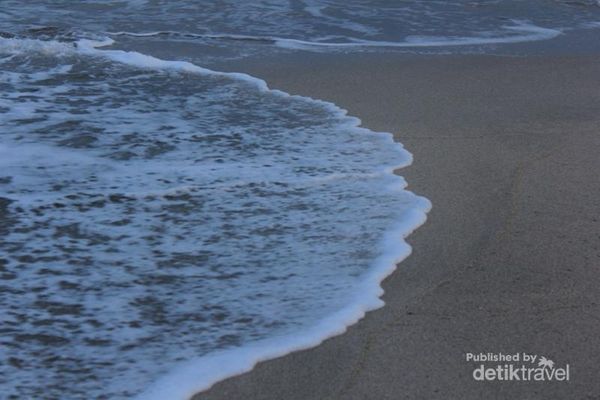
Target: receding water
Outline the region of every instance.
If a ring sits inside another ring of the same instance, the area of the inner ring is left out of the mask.
[[[100,50],[91,56],[68,43],[0,38],[3,127],[0,149],[2,216],[2,255],[3,355],[6,361],[0,368],[5,394],[19,398],[104,396],[111,399],[131,397],[178,363],[218,350],[238,347],[253,341],[294,333],[319,321],[350,304],[364,275],[381,252],[380,239],[407,211],[427,208],[426,202],[405,191],[388,189],[402,184],[388,169],[410,159],[389,137],[357,128],[357,122],[329,104],[267,91],[254,81],[187,68],[153,68],[116,62]],[[134,55],[118,53],[135,61]]]

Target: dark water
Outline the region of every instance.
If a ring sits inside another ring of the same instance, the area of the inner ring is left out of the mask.
[[[114,33],[140,35],[146,40],[167,38],[172,41],[186,41],[204,45],[207,56],[219,49],[218,57],[236,57],[262,51],[274,45],[285,48],[301,48],[316,51],[337,51],[355,47],[365,50],[370,47],[430,48],[434,51],[448,51],[448,47],[460,45],[491,46],[503,43],[544,40],[575,30],[596,28],[600,19],[600,5],[594,0],[513,0],[367,1],[303,0],[281,1],[186,1],[176,0],[86,1],[82,2],[33,0],[25,2],[4,0],[0,10],[0,30],[10,33],[23,33],[28,36],[53,37],[57,32],[47,31],[47,27],[55,27],[65,36],[75,36]],[[33,27],[37,32],[25,30]]]

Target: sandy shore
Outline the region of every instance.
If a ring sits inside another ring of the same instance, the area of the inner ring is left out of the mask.
[[[335,102],[363,120],[369,129],[389,131],[415,155],[414,165],[401,171],[413,191],[430,199],[434,205],[427,223],[408,239],[415,251],[384,284],[386,307],[369,314],[345,334],[329,340],[316,348],[259,364],[252,372],[222,382],[193,399],[309,400],[454,399],[510,398],[527,399],[600,399],[598,372],[600,346],[600,56],[545,56],[522,58],[485,56],[323,55],[300,53],[288,56],[245,61],[227,66],[230,70],[247,72],[267,80],[271,87]],[[570,382],[475,382],[471,375],[475,364],[464,361],[466,352],[531,353],[548,357],[559,365],[570,364]]]

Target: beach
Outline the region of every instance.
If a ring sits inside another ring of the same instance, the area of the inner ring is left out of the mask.
[[[599,269],[600,161],[600,57],[593,54],[516,57],[485,55],[416,55],[388,53],[321,54],[304,52],[280,56],[255,58],[219,65],[219,69],[244,72],[266,80],[271,88],[333,102],[363,120],[363,126],[376,131],[389,131],[414,155],[414,164],[399,171],[409,181],[409,189],[431,200],[433,207],[425,224],[407,238],[414,251],[383,284],[385,306],[349,328],[345,334],[329,339],[319,346],[259,364],[251,372],[220,382],[208,391],[195,396],[193,400],[242,399],[415,399],[548,398],[595,399],[600,395],[597,365],[600,356]],[[466,361],[466,353],[533,353],[570,366],[569,382],[479,382],[473,378],[474,363]]]
[[[168,0],[4,1],[0,18],[0,305],[0,397],[8,399],[212,400],[547,399],[600,399],[599,362],[600,170],[600,7],[596,0],[465,0],[387,2],[326,0],[210,1]]]

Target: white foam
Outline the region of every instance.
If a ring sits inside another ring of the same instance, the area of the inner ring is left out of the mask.
[[[56,41],[44,41],[32,39],[0,38],[0,54],[7,54],[12,55],[26,53],[35,53],[55,56],[60,55],[72,54],[74,50],[74,45],[71,43],[67,43]]]
[[[139,400],[187,400],[196,393],[207,390],[216,383],[229,377],[245,373],[253,369],[257,363],[280,357],[295,351],[303,350],[317,346],[327,339],[345,333],[348,327],[356,323],[364,317],[367,312],[383,307],[385,303],[380,299],[384,292],[380,285],[383,280],[396,270],[396,265],[410,255],[412,248],[403,240],[426,221],[426,213],[430,210],[431,204],[423,198],[419,208],[405,214],[395,228],[387,233],[382,242],[382,255],[375,261],[370,274],[366,276],[361,287],[356,290],[357,296],[349,305],[310,328],[285,337],[275,338],[253,343],[247,346],[214,353],[181,365],[170,373],[157,381],[144,392],[135,398]]]
[[[586,22],[580,25],[580,27],[590,29],[595,29],[600,28],[600,21],[588,21],[590,22]]]
[[[524,22],[515,21],[515,25],[508,25],[501,27],[507,31],[517,33],[517,35],[490,37],[483,37],[479,36],[463,37],[411,36],[406,37],[404,41],[400,42],[390,41],[376,41],[360,39],[354,39],[350,42],[339,43],[327,42],[319,42],[285,38],[278,38],[274,39],[278,46],[291,49],[332,48],[373,47],[415,48],[428,47],[463,46],[518,43],[552,39],[562,34],[561,30],[540,27]]]
[[[501,27],[504,32],[495,36],[433,36],[413,35],[405,37],[403,41],[388,41],[361,39],[350,37],[344,42],[314,41],[273,36],[260,36],[233,34],[206,34],[184,33],[172,31],[134,32],[123,31],[115,32],[107,33],[114,36],[149,37],[164,35],[182,36],[190,38],[219,39],[227,39],[272,42],[277,46],[288,49],[305,50],[324,48],[334,49],[375,47],[380,48],[412,48],[435,47],[470,46],[517,43],[552,39],[562,34],[562,30],[542,27],[532,24],[526,21],[513,20],[511,25],[505,25]],[[591,28],[594,23],[587,23]]]
[[[110,39],[102,41],[96,41],[84,39],[77,42],[79,50],[84,54],[109,58],[113,61],[137,67],[153,69],[175,70],[183,72],[207,75],[221,76],[245,81],[254,85],[260,90],[264,91],[268,91],[269,89],[265,81],[243,73],[228,73],[216,71],[201,67],[186,61],[168,61],[164,60],[137,52],[117,50],[98,50],[98,48],[111,45],[114,42]]]

